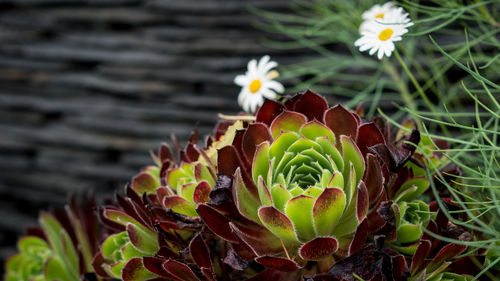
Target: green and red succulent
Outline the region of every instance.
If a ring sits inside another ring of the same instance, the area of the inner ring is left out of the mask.
[[[103,232],[97,221],[97,217],[94,213],[95,203],[93,195],[86,195],[79,198],[72,197],[64,210],[56,209],[53,214],[42,212],[39,219],[40,227],[32,228],[28,231],[28,235],[19,239],[18,244],[19,252],[10,258],[6,264],[5,281],[31,280],[38,281],[46,280],[75,281],[81,280],[85,274],[93,274],[94,270],[91,263],[93,256],[97,252],[98,238]]]
[[[19,240],[20,253],[10,259],[7,265],[6,280],[81,280],[84,273],[95,272],[95,279],[198,281],[261,280],[291,281],[308,280],[358,280],[356,276],[367,280],[467,280],[472,271],[461,270],[461,265],[470,265],[473,260],[458,256],[468,248],[461,243],[448,243],[435,238],[431,233],[443,235],[451,239],[466,240],[471,234],[451,223],[434,204],[427,204],[422,196],[427,190],[432,178],[423,167],[428,159],[439,167],[445,164],[444,158],[428,149],[432,141],[421,137],[410,122],[402,125],[412,132],[392,134],[390,127],[377,119],[370,121],[340,105],[330,107],[323,97],[309,91],[288,98],[285,102],[265,101],[252,121],[226,121],[218,123],[214,136],[206,138],[205,149],[197,145],[198,134],[195,129],[184,149],[174,139],[175,151],[164,143],[153,157],[155,165],[146,167],[125,189],[125,195],[116,195],[115,203],[98,208],[98,216],[107,233],[91,221],[97,217],[73,203],[65,215],[42,215],[41,227],[37,233]],[[498,253],[490,252],[478,259],[486,264]],[[445,201],[447,207],[456,208],[450,201]],[[98,247],[97,233],[103,235]]]

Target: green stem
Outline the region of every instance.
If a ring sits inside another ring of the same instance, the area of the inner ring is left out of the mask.
[[[417,108],[415,103],[406,85],[402,79],[398,72],[394,66],[388,59],[384,59],[383,62],[387,72],[395,82],[398,88],[404,103],[412,112],[416,112]],[[415,116],[415,120],[419,129],[421,129],[422,123],[421,125],[421,120]]]
[[[395,49],[394,53],[397,59],[410,79],[420,96],[424,101],[426,105],[430,110],[431,112],[435,113],[437,112],[434,105],[429,99],[408,67],[404,61],[401,57],[397,49]],[[443,132],[447,135],[449,135],[449,131],[448,130],[445,126],[441,124],[440,126]]]
[[[481,6],[478,7],[478,8],[480,12],[484,17],[487,21],[488,21],[493,25],[497,27],[499,27],[500,25],[500,23],[496,22],[495,20],[488,11],[486,7],[483,5]],[[475,0],[476,3],[480,3],[480,0]]]
[[[404,61],[401,57],[397,49],[395,49],[394,53],[397,59],[407,74],[420,96],[421,97],[432,112],[436,112],[434,106],[431,101],[430,101],[421,87],[413,75]]]

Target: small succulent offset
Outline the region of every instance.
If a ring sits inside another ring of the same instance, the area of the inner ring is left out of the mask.
[[[76,281],[81,280],[83,273],[92,273],[94,270],[91,263],[93,257],[97,251],[98,237],[103,234],[102,229],[97,222],[97,217],[94,213],[95,201],[91,195],[81,197],[78,201],[73,196],[65,210],[57,209],[54,214],[42,212],[39,219],[40,227],[30,229],[27,236],[20,238],[18,242],[19,253],[13,256],[6,262],[5,281],[32,280],[40,281],[45,280]]]

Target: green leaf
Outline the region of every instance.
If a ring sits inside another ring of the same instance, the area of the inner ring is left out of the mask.
[[[50,258],[49,258],[45,265],[44,270],[44,277],[46,281],[79,281],[79,278],[73,278],[68,274],[67,269],[64,264],[59,257],[52,257]]]
[[[259,182],[258,181],[259,176],[263,176],[262,177],[267,179],[268,172],[270,167],[269,163],[270,157],[269,159],[269,154],[270,146],[268,141],[261,143],[257,148],[253,162],[252,167],[252,176],[255,183]]]
[[[259,208],[258,213],[260,220],[265,227],[275,235],[280,238],[288,242],[298,242],[295,230],[292,221],[284,214],[275,208],[270,206],[266,206]]]
[[[336,188],[325,188],[325,189],[318,198],[317,198],[313,208],[313,215],[314,225],[316,232],[317,236],[326,236],[331,235],[343,213],[346,205],[346,198],[345,194],[342,189]]]
[[[260,202],[258,202],[248,190],[244,183],[241,175],[240,168],[238,168],[235,174],[235,177],[233,187],[234,198],[236,199],[236,205],[241,214],[250,219],[254,220],[256,222],[260,222],[259,217],[257,213],[260,206]]]
[[[303,242],[311,240],[315,237],[315,232],[313,224],[313,207],[316,200],[312,197],[304,195],[300,195],[289,200],[285,208],[285,213],[288,218],[292,221],[299,240]]]
[[[328,137],[333,144],[335,141],[335,137],[332,131],[327,127],[321,123],[316,120],[315,120],[305,124],[304,124],[300,130],[300,133],[304,136],[311,140],[315,141],[319,137]]]
[[[284,212],[284,209],[285,205],[290,198],[292,198],[292,196],[289,191],[286,190],[283,186],[279,184],[276,184],[272,186],[271,190],[271,194],[273,201],[274,205],[279,211]]]
[[[365,162],[360,150],[351,138],[343,135],[339,138],[341,138],[341,142],[343,150],[344,168],[344,172],[349,170],[349,162],[353,164],[356,174],[356,178],[355,180],[356,186],[364,175],[365,166]]]

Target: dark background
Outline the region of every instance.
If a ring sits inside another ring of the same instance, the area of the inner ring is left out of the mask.
[[[170,140],[170,135],[174,134],[183,142],[198,121],[202,134],[210,133],[217,120],[216,112],[235,113],[239,111],[236,99],[240,89],[232,83],[234,76],[245,72],[248,60],[270,53],[274,60],[285,64],[299,59],[304,54],[270,50],[259,44],[261,38],[269,35],[253,26],[258,17],[248,11],[248,6],[284,11],[289,3],[283,0],[61,0],[0,0],[0,264],[15,251],[15,241],[27,226],[36,224],[39,210],[63,205],[69,193],[93,189],[101,198],[124,186],[142,167],[151,163],[149,151],[158,147],[161,142]]]

